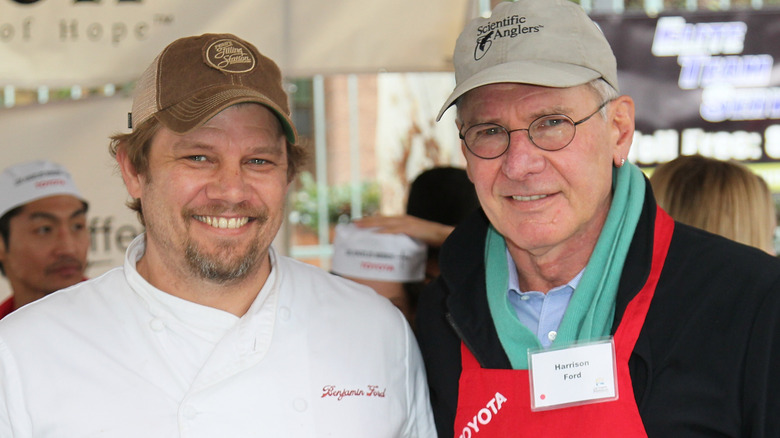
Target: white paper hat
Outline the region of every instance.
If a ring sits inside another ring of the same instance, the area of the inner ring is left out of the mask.
[[[336,226],[331,271],[337,274],[350,277],[372,280],[404,282],[415,282],[424,280],[425,274],[427,248],[425,244],[404,234],[383,234],[369,228],[360,228],[352,224],[340,224]]]
[[[53,162],[42,160],[38,160],[14,165],[5,169],[0,174],[0,217],[15,208],[36,200],[51,196],[62,195],[71,195],[83,201],[85,200],[76,187],[70,174],[65,168]]]

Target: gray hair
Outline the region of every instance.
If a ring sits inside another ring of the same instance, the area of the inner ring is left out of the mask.
[[[621,95],[619,92],[602,78],[597,78],[585,84],[593,91],[602,103],[614,100]],[[456,110],[456,119],[461,121],[460,112],[460,104],[463,98],[467,94],[462,94],[454,103]],[[606,118],[606,105],[599,112],[602,118]]]

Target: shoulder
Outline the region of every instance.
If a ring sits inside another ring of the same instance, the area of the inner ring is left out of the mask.
[[[106,319],[110,319],[125,304],[121,290],[126,283],[122,268],[115,268],[97,277],[77,284],[50,294],[15,311],[0,321],[0,335],[9,336],[46,332],[50,334],[51,330],[98,324]]]
[[[762,251],[677,222],[658,285],[654,302],[655,308],[669,314],[678,314],[684,320],[692,315],[684,315],[694,309],[712,315],[729,315],[736,320],[750,321],[766,306],[780,308],[780,260]]]
[[[342,315],[350,319],[362,319],[383,318],[389,322],[399,318],[404,321],[404,317],[389,300],[376,293],[373,289],[342,277],[330,273],[318,267],[283,256],[277,256],[277,262],[280,278],[280,286],[285,294],[292,297],[296,302],[296,306],[301,307],[317,306]]]
[[[756,248],[741,244],[717,235],[679,223],[675,223],[675,229],[667,258],[667,262],[688,270],[690,275],[694,277],[703,276],[731,276],[745,280],[759,276],[766,282],[780,282],[780,260]]]

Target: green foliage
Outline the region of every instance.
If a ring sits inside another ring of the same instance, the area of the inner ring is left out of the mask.
[[[300,189],[291,195],[292,209],[289,218],[291,223],[301,225],[313,231],[317,231],[319,222],[318,195],[318,186],[310,172],[302,172],[299,177]],[[328,186],[326,191],[328,223],[333,224],[347,222],[351,219],[351,210],[352,184],[345,184],[338,186]],[[379,186],[375,181],[368,183],[361,183],[359,188],[361,194],[362,212],[363,216],[374,214],[379,210],[380,191]]]

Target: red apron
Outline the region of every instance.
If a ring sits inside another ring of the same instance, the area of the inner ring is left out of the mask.
[[[624,438],[647,437],[635,400],[628,367],[628,361],[642,327],[662,269],[671,239],[674,221],[658,207],[655,221],[653,254],[650,274],[644,286],[628,305],[614,336],[619,400],[535,412],[531,411],[529,375],[527,370],[483,369],[465,345],[461,344],[462,370],[459,385],[459,396],[455,424],[455,438],[517,437],[521,436],[567,438],[577,437]]]

